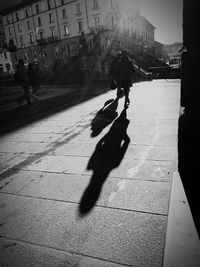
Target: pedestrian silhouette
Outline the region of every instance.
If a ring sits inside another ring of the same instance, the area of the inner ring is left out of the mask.
[[[123,87],[125,98],[124,107],[126,108],[128,107],[130,103],[129,94],[130,88],[132,85],[132,81],[131,77],[135,70],[132,62],[125,53],[124,51],[122,52],[118,52],[117,57],[112,63],[111,66],[111,78],[116,82],[117,88],[117,99],[119,99],[122,95],[122,89]]]
[[[114,122],[109,131],[98,143],[95,150],[90,159],[87,166],[87,170],[92,170],[93,172],[90,182],[83,195],[80,202],[79,209],[79,214],[82,216],[90,212],[93,207],[97,201],[100,195],[102,187],[105,181],[112,169],[117,168],[120,164],[124,156],[130,142],[130,138],[128,136],[126,132],[130,121],[126,118],[126,109],[124,109],[118,118]]]
[[[38,69],[36,69],[36,67],[32,64],[34,63],[29,63],[28,68],[28,72],[29,82],[32,88],[32,90],[33,94],[37,93],[39,89],[39,76]]]
[[[31,94],[29,86],[29,79],[27,70],[22,59],[20,59],[17,67],[18,79],[19,84],[21,84],[22,88],[24,92],[24,93],[18,100],[18,104],[21,105],[21,102],[24,100],[26,100],[28,105],[32,104],[31,99],[31,98],[35,100],[36,100],[35,96]]]

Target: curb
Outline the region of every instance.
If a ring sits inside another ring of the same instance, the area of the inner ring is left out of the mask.
[[[165,247],[164,260],[163,267],[200,267],[200,241],[194,223],[191,212],[183,186],[181,179],[177,170],[173,173],[170,203],[168,217],[167,229]]]

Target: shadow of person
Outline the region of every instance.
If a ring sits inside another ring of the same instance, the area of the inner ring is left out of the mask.
[[[100,109],[94,118],[91,123],[91,137],[95,137],[96,136],[106,127],[110,124],[111,124],[113,120],[117,117],[118,113],[117,112],[118,103],[117,99],[111,99],[107,101],[106,101],[103,108]]]
[[[90,212],[93,207],[98,199],[101,192],[102,187],[111,170],[119,166],[124,156],[128,146],[130,142],[130,138],[128,136],[126,132],[130,121],[126,117],[126,109],[124,109],[118,118],[114,122],[109,131],[98,143],[95,150],[92,155],[89,161],[87,166],[87,170],[92,170],[93,172],[90,182],[83,195],[80,202],[79,209],[79,216],[83,216]]]

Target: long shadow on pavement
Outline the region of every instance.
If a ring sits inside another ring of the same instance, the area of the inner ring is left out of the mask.
[[[79,104],[92,98],[107,92],[109,91],[108,84],[89,84],[81,87],[74,88],[66,94],[52,97],[53,98],[44,99],[35,104],[30,106],[26,105],[19,107],[13,109],[8,111],[4,111],[0,113],[0,135],[4,134],[13,130],[20,128],[29,124],[40,120],[51,115]]]
[[[118,115],[117,111],[118,103],[117,99],[111,99],[107,101],[106,101],[103,107],[99,110],[94,118],[91,123],[91,137],[94,137],[101,133],[102,130],[110,124],[112,123],[112,122]]]
[[[111,170],[119,166],[125,154],[127,149],[130,142],[130,138],[127,134],[127,128],[130,122],[126,116],[126,110],[124,109],[121,113],[119,117],[115,120],[108,133],[97,143],[96,148],[89,161],[87,166],[87,170],[92,170],[93,172],[90,182],[83,195],[80,202],[79,209],[79,215],[83,216],[90,212],[93,207],[97,201],[100,195],[102,187]]]

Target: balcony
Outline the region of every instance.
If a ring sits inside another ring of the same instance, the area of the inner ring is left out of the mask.
[[[50,36],[52,37],[48,37],[47,40],[48,43],[57,42],[59,40],[58,36]]]
[[[44,38],[40,39],[37,39],[37,44],[40,45],[45,45],[47,43],[47,39],[42,39]]]
[[[98,27],[94,27],[96,26],[88,28],[90,29],[90,33],[96,32],[94,31],[100,32],[104,31],[109,30],[108,28],[103,25],[99,25]]]

